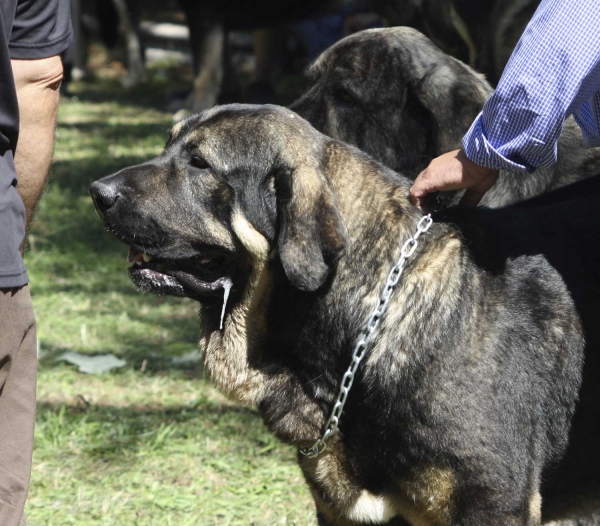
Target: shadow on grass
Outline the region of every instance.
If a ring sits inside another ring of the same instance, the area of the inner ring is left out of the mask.
[[[164,112],[170,91],[192,90],[191,68],[178,66],[168,67],[162,68],[165,74],[157,76],[150,71],[150,75],[148,79],[140,84],[125,88],[118,79],[107,79],[97,78],[83,82],[73,82],[68,86],[72,97],[81,102],[89,102],[93,103],[112,102],[138,107],[143,110],[152,109]]]
[[[201,397],[195,404],[158,408],[132,406],[122,407],[95,405],[86,405],[84,401],[78,406],[47,403],[38,403],[37,416],[36,448],[57,447],[62,449],[76,451],[93,459],[101,459],[106,462],[136,462],[136,454],[157,454],[170,444],[190,442],[191,447],[208,439],[218,442],[229,442],[236,449],[246,449],[243,454],[258,454],[270,449],[264,447],[275,444],[275,439],[269,434],[256,410],[229,405],[221,405]]]
[[[142,163],[152,158],[152,155],[142,155],[112,156],[106,152],[100,152],[96,155],[67,161],[56,161],[53,165],[50,185],[59,187],[64,190],[72,192],[76,196],[85,197],[91,200],[88,191],[89,186],[98,179],[115,173],[124,168]],[[118,137],[114,137],[112,140],[119,141]],[[94,148],[92,144],[85,147]]]
[[[196,309],[178,299],[144,295],[136,290],[127,275],[127,247],[106,232],[88,193],[88,187],[93,181],[126,167],[143,162],[159,153],[164,143],[170,117],[147,108],[143,98],[95,86],[90,97],[103,104],[84,104],[87,95],[82,94],[77,101],[67,102],[61,110],[56,149],[57,161],[53,164],[51,177],[28,239],[26,257],[32,283],[32,292],[38,313],[42,348],[52,357],[69,350],[91,354],[112,353],[126,359],[131,367],[139,368],[146,360],[147,370],[155,371],[176,367],[170,359],[196,349],[199,334]],[[43,367],[53,367],[50,361],[44,362]],[[126,101],[129,106],[120,106],[119,101]],[[131,108],[133,99],[140,105]]]
[[[98,179],[112,174],[126,167],[136,165],[151,159],[154,156],[149,154],[141,155],[111,155],[107,152],[98,152],[98,154],[92,156],[66,161],[56,161],[53,165],[51,179],[51,184],[60,186],[62,188],[67,189],[83,196],[89,197],[88,192],[89,185]],[[94,148],[93,144],[85,146],[88,148]],[[118,136],[110,140],[119,141]]]
[[[100,178],[118,171],[128,166],[139,164],[158,154],[166,139],[169,126],[167,117],[153,114],[149,117],[144,111],[136,112],[128,107],[123,108],[116,104],[111,93],[104,93],[105,102],[111,103],[106,107],[88,107],[84,104],[68,105],[63,108],[59,122],[56,150],[56,159],[53,164],[48,186],[33,226],[32,232],[40,248],[51,246],[59,247],[63,252],[80,253],[80,244],[87,245],[89,250],[104,254],[111,249],[115,251],[120,245],[104,232],[101,222],[95,212],[88,190],[91,183]],[[48,243],[42,247],[40,243]]]
[[[65,131],[73,131],[77,133],[90,134],[95,134],[88,140],[95,141],[100,144],[104,141],[108,140],[112,141],[121,139],[128,141],[139,139],[146,139],[150,133],[160,136],[164,136],[166,142],[168,132],[171,126],[168,124],[136,122],[137,123],[129,123],[117,122],[115,123],[107,122],[108,119],[120,116],[114,114],[112,110],[106,109],[107,110],[94,114],[94,119],[88,119],[84,122],[62,122],[59,127]]]
[[[159,319],[151,314],[143,318],[144,323],[156,326],[161,326],[177,332],[178,337],[155,341],[150,337],[126,334],[118,340],[118,351],[112,348],[94,351],[75,349],[79,352],[90,355],[107,354],[114,354],[127,361],[126,369],[140,370],[142,366],[146,374],[155,374],[162,375],[165,370],[180,370],[184,372],[187,379],[200,379],[203,375],[203,368],[199,359],[182,360],[181,357],[191,353],[197,353],[198,349],[199,330],[194,320],[170,318],[166,320]],[[58,359],[66,352],[73,350],[69,347],[51,344],[42,340],[41,347],[45,355],[40,361],[40,368],[49,369],[64,366],[65,362]]]

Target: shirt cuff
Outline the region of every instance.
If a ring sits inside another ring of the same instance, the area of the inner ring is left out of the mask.
[[[477,164],[484,167],[497,170],[504,170],[517,173],[532,173],[535,168],[529,167],[515,162],[508,159],[499,153],[488,141],[486,135],[482,120],[482,114],[480,113],[471,126],[469,130],[464,136],[462,141],[463,149],[468,158]]]
[[[600,131],[598,125],[600,114],[600,100],[597,100],[598,92],[592,98],[581,105],[573,114],[575,120],[581,129],[584,143],[587,147],[596,147],[600,146]]]

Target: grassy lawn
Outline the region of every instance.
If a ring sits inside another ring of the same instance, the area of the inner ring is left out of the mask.
[[[143,295],[135,291],[126,274],[126,247],[112,239],[102,228],[86,190],[90,183],[100,177],[153,156],[162,150],[171,116],[150,108],[142,96],[121,97],[118,92],[91,85],[76,98],[63,101],[60,111],[55,157],[51,178],[28,240],[27,263],[38,321],[40,346],[44,356],[39,366],[38,415],[33,474],[27,509],[29,526],[56,525],[271,525],[278,524],[315,525],[313,505],[294,460],[295,451],[277,443],[266,430],[256,410],[234,406],[213,390],[197,364],[176,364],[171,358],[194,351],[198,334],[195,305],[190,301]],[[126,368],[96,376],[81,374],[74,367],[55,359],[65,351],[93,354],[111,353],[127,360]]]

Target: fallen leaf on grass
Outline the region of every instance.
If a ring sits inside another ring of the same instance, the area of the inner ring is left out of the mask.
[[[91,374],[101,374],[108,371],[124,367],[127,363],[126,360],[120,359],[111,354],[99,355],[92,356],[81,354],[76,352],[68,351],[59,356],[57,360],[65,361],[74,365],[78,366],[80,372]]]

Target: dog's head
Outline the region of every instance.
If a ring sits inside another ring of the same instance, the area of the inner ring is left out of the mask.
[[[95,182],[89,189],[96,207],[108,230],[129,247],[130,277],[140,289],[152,293],[191,297],[201,302],[212,301],[227,283],[233,283],[233,297],[241,295],[254,268],[275,257],[279,258],[288,280],[298,289],[313,291],[320,287],[344,250],[346,241],[332,192],[323,172],[326,138],[290,110],[272,106],[251,106],[233,105],[213,109],[191,117],[173,128],[164,150],[158,157]]]
[[[460,146],[460,140],[481,109],[492,90],[485,80],[466,65],[444,53],[422,34],[411,28],[399,27],[395,28],[366,30],[343,39],[324,52],[309,69],[308,74],[314,85],[290,107],[325,134],[357,146],[393,169],[413,178],[436,156]]]

